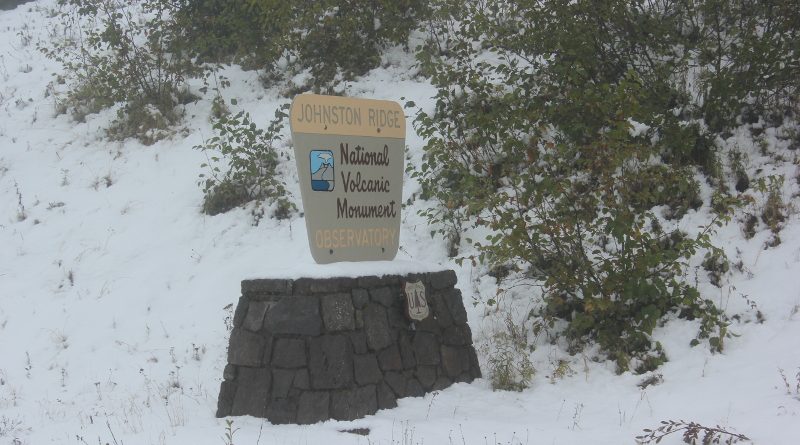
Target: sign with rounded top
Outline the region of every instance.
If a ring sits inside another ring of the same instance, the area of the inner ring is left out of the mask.
[[[420,281],[413,282],[405,282],[403,288],[403,292],[406,298],[406,315],[411,319],[417,321],[421,321],[428,317],[430,310],[427,301],[424,283]]]
[[[290,123],[311,254],[317,263],[330,263],[340,261],[361,261],[392,260],[398,252],[406,124],[402,109],[397,102],[306,94],[295,96],[290,113]]]

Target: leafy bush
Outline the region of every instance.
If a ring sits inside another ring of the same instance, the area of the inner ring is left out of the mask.
[[[711,131],[719,131],[736,123],[737,118],[747,120],[747,116],[775,115],[779,124],[786,112],[797,112],[797,96],[800,90],[800,47],[797,43],[800,36],[800,13],[795,2],[788,0],[750,2],[719,0],[705,0],[687,5],[687,13],[693,14],[684,18],[686,39],[684,43],[696,60],[699,70],[700,92],[702,103],[702,115]]]
[[[176,20],[183,28],[191,44],[190,49],[201,62],[238,63],[250,68],[264,68],[280,57],[287,42],[286,37],[290,29],[286,11],[291,10],[291,4],[287,2],[282,5],[273,4],[274,8],[270,11],[271,23],[262,31],[262,15],[267,14],[252,0],[179,0],[177,4]]]
[[[249,67],[273,71],[282,57],[297,71],[309,69],[312,77],[310,84],[315,90],[330,89],[337,79],[348,79],[364,73],[378,65],[382,49],[389,44],[406,44],[410,33],[426,13],[426,3],[419,0],[390,1],[386,0],[371,1],[361,0],[340,1],[328,0],[313,2],[290,2],[271,0],[182,0],[179,14],[194,42],[194,50],[203,59],[224,62],[239,61]]]
[[[175,106],[187,100],[184,82],[187,75],[198,71],[184,49],[185,41],[179,29],[171,19],[173,4],[167,0],[142,0],[131,2],[116,0],[59,0],[57,12],[63,36],[39,48],[49,57],[63,64],[66,71],[64,81],[68,87],[63,104],[79,122],[88,114],[97,112],[116,103],[121,103],[117,118],[109,132],[110,138],[119,139],[135,136],[147,144],[165,136],[167,127],[181,118]]]
[[[691,169],[683,168],[674,168],[664,165],[653,165],[642,168],[628,184],[627,188],[620,190],[622,199],[628,202],[636,211],[646,211],[656,206],[663,205],[668,207],[665,216],[669,219],[678,219],[685,215],[689,209],[697,209],[703,204],[699,196],[699,186],[693,175]]]
[[[691,100],[678,82],[685,69],[675,49],[660,39],[673,35],[671,11],[645,8],[641,3],[565,1],[548,2],[520,1],[468,5],[460,17],[461,36],[452,36],[445,59],[423,54],[420,59],[438,89],[434,113],[418,112],[414,121],[417,131],[428,140],[421,166],[410,166],[411,173],[422,184],[424,196],[436,199],[441,205],[422,213],[445,234],[460,224],[489,230],[486,239],[471,241],[479,253],[470,259],[494,266],[514,264],[542,282],[545,303],[538,315],[567,321],[563,333],[576,351],[588,341],[597,342],[620,370],[651,371],[666,359],[660,344],[650,338],[655,327],[670,314],[701,321],[698,338],[708,338],[712,349],[721,350],[726,332],[726,319],[710,300],[703,299],[695,287],[683,281],[688,259],[701,249],[711,248],[708,238],[718,220],[691,238],[663,230],[651,207],[668,204],[675,219],[701,203],[690,166],[709,163],[715,146],[699,125],[684,125],[673,109]]]
[[[722,249],[714,249],[707,252],[702,263],[703,268],[707,271],[711,283],[717,287],[722,287],[721,282],[722,278],[730,269],[730,262]]]
[[[280,219],[288,217],[295,208],[293,203],[288,199],[285,187],[275,171],[279,161],[274,145],[286,116],[282,109],[278,109],[274,120],[266,131],[256,126],[247,113],[241,111],[235,115],[224,115],[217,120],[213,126],[217,134],[201,145],[193,147],[207,153],[209,163],[205,163],[200,167],[208,167],[209,173],[201,173],[199,183],[205,195],[202,212],[212,215],[224,212],[253,200],[265,200],[271,204],[275,204],[274,216]]]

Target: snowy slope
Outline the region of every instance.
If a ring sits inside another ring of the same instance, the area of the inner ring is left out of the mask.
[[[84,124],[56,114],[52,96],[46,95],[47,85],[59,68],[36,51],[35,42],[48,36],[47,1],[0,12],[0,444],[222,444],[226,420],[213,418],[227,343],[226,319],[239,295],[239,281],[253,277],[399,272],[405,269],[444,266],[457,270],[476,341],[482,345],[507,312],[520,308],[522,292],[507,296],[496,313],[486,317],[484,306],[469,304],[497,291],[495,283],[481,268],[459,267],[447,258],[442,240],[430,240],[425,222],[415,212],[427,203],[417,202],[404,210],[399,261],[393,264],[316,266],[308,251],[304,220],[297,215],[285,222],[264,218],[255,226],[251,207],[211,217],[200,213],[202,194],[196,183],[204,155],[192,147],[211,135],[211,95],[187,106],[184,125],[173,138],[146,147],[135,141],[110,142],[102,138],[102,128],[113,118],[113,111],[88,116]],[[310,426],[274,426],[252,417],[234,418],[235,444],[634,444],[634,437],[670,418],[728,427],[760,444],[800,444],[800,340],[800,220],[792,210],[777,247],[764,249],[771,235],[762,225],[754,238],[746,241],[735,222],[717,233],[716,242],[744,268],[725,277],[722,289],[712,286],[701,269],[691,276],[730,313],[743,315],[730,329],[740,336],[728,339],[724,353],[713,355],[704,347],[688,347],[697,327],[688,321],[674,321],[656,331],[671,360],[659,369],[664,382],[641,389],[642,376],[614,374],[613,364],[591,361],[591,351],[573,358],[560,346],[541,341],[531,357],[538,371],[531,388],[521,393],[492,391],[486,378],[420,398],[402,399],[399,407],[353,422],[327,422]],[[386,55],[382,68],[347,86],[349,95],[396,100],[405,97],[430,110],[434,88],[414,76],[413,56],[398,50]],[[263,124],[286,99],[261,87],[255,73],[231,68],[225,73],[233,85],[222,93]],[[744,130],[728,141],[750,154],[750,171],[785,175],[784,201],[797,206],[796,158],[774,134],[767,134],[771,150],[785,153],[783,164],[761,155]],[[409,163],[420,160],[423,141],[409,130]],[[292,159],[280,167],[300,207]],[[690,229],[709,217],[705,212],[691,214],[681,224]],[[560,359],[573,371],[561,378],[549,378]],[[339,431],[357,427],[370,429],[368,437]],[[418,190],[416,185],[406,180],[404,198]],[[756,323],[755,310],[762,312],[766,322]],[[682,443],[676,434],[661,443]],[[779,370],[783,370],[790,387],[785,386]]]

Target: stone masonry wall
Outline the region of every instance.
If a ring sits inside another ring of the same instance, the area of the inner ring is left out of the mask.
[[[237,304],[228,352],[228,364],[225,368],[218,401],[217,417],[244,415],[264,417],[273,423],[293,423],[308,424],[329,419],[351,420],[397,406],[397,398],[422,396],[427,392],[445,388],[456,382],[469,382],[481,376],[460,291],[455,288],[456,278],[453,270],[404,276],[283,280],[279,279],[246,280],[242,282],[242,296]],[[430,314],[424,321],[412,323],[404,314],[403,282],[420,280],[425,284]]]

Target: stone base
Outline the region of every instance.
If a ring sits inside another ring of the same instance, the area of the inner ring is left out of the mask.
[[[376,410],[397,407],[397,398],[421,396],[430,391],[443,389],[456,382],[469,382],[481,376],[460,291],[454,287],[457,280],[453,271],[397,276],[285,280],[281,279],[246,280],[242,282],[242,296],[237,304],[228,352],[228,364],[225,368],[218,401],[217,417],[247,415],[266,418],[274,424],[283,423],[309,424],[329,419],[350,420],[373,414]],[[401,290],[405,281],[423,281],[431,314],[422,322],[413,322],[404,316],[404,297]]]

